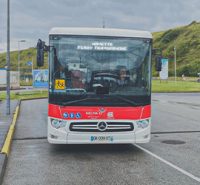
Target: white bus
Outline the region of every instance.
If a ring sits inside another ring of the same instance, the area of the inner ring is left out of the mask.
[[[151,71],[152,37],[151,33],[146,31],[142,31],[119,29],[95,28],[52,28],[49,34],[49,46],[45,46],[43,41],[39,40],[37,46],[38,51],[37,60],[39,66],[43,66],[43,50],[49,50],[49,93],[48,116],[48,139],[49,143],[60,144],[86,144],[109,143],[146,143],[150,141],[151,115]]]

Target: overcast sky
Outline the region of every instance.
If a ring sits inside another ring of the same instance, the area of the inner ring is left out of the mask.
[[[194,20],[200,21],[200,0],[32,0],[10,0],[11,6],[11,49],[17,49],[17,44],[18,40],[25,39],[28,43],[20,43],[21,48],[33,46],[37,41],[38,37],[47,40],[49,30],[53,27],[102,27],[102,23],[104,18],[106,27],[113,28],[122,28],[131,29],[148,30],[152,32],[164,30],[175,27],[188,24]],[[6,4],[7,0],[0,0],[0,52],[6,49]]]

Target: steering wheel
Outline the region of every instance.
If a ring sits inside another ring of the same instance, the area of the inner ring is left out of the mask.
[[[109,84],[109,92],[114,92],[118,89],[118,85],[119,86],[117,81],[110,81]]]

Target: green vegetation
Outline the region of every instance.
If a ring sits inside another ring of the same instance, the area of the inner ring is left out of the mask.
[[[43,67],[38,68],[36,62],[36,49],[34,48],[28,48],[30,49],[22,50],[20,52],[20,85],[23,86],[28,86],[32,85],[32,66],[27,65],[28,60],[29,61],[33,61],[33,69],[47,69],[48,67],[48,55],[46,51],[45,56],[45,62]],[[12,51],[10,54],[11,67],[11,71],[18,71],[18,51]],[[0,53],[0,68],[4,68],[6,64],[6,53]],[[29,82],[26,82],[26,78],[30,79],[29,80]]]
[[[192,76],[197,77],[197,73],[200,72],[200,51],[199,53],[200,47],[200,22],[193,21],[192,23],[186,26],[179,27],[165,31],[157,32],[153,33],[154,42],[153,47],[162,49],[163,57],[169,58],[169,76],[174,76],[174,47],[176,47],[177,55],[177,76],[181,76],[183,74],[186,76]],[[27,61],[33,60],[34,65],[34,69],[37,69],[36,62],[36,48],[29,48],[20,52],[20,68],[21,80],[25,80],[27,77],[31,80],[31,66],[27,66]],[[18,68],[18,51],[12,51],[11,54],[11,70],[16,71]],[[6,64],[6,53],[0,53],[0,68],[3,68]],[[47,69],[48,67],[47,57],[47,53],[45,53],[45,64],[43,69]],[[158,76],[158,73],[153,68],[153,76]]]
[[[152,83],[152,92],[200,92],[200,83],[198,83],[195,81],[190,81],[190,78],[189,81],[176,81],[178,82],[172,81],[167,81],[153,80]],[[36,91],[29,91],[17,92],[11,91],[11,99],[19,99],[24,100],[24,99],[43,98],[47,98],[48,96],[48,91],[46,90],[38,90]],[[6,98],[6,92],[1,92],[0,90],[0,100],[5,100]],[[191,80],[193,79],[192,77]]]
[[[21,80],[20,82],[20,86],[32,86],[32,78],[30,81],[26,82],[25,80]]]
[[[17,92],[11,91],[11,99],[19,99],[23,100],[26,99],[41,98],[47,98],[48,96],[48,91],[46,90],[42,90],[40,91],[29,91]],[[5,100],[6,98],[6,92],[0,92],[0,100]]]
[[[33,61],[33,67],[34,69],[38,69],[37,65],[36,64],[36,49],[34,48],[28,48],[30,49],[22,50],[20,52],[20,72],[21,80],[23,80],[27,77],[32,77],[32,66],[28,66],[27,63],[29,61]],[[11,67],[11,71],[18,71],[18,51],[12,51],[10,54]],[[6,64],[6,53],[0,53],[0,68],[4,68]],[[45,62],[44,66],[39,69],[46,69],[48,68],[48,64],[47,59],[48,57],[46,52],[45,55]]]
[[[152,83],[152,92],[200,92],[200,83],[188,81],[167,81],[153,80]]]
[[[171,77],[174,73],[174,47],[176,48],[177,54],[177,75],[180,76],[183,74],[186,76],[197,76],[197,73],[200,72],[200,23],[193,21],[192,23],[186,26],[179,27],[165,31],[153,33],[154,43],[154,48],[158,48],[162,49],[163,58],[164,57],[169,58],[169,74]],[[153,71],[153,76],[157,76],[157,72]]]

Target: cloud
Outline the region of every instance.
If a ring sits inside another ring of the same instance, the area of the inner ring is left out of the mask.
[[[53,27],[63,26],[70,27],[102,27],[103,18],[105,21],[106,27],[137,29],[153,31],[158,31],[168,29],[177,26],[188,24],[194,20],[198,21],[200,18],[200,5],[199,0],[167,0],[122,0],[48,0],[36,0],[32,1],[22,0],[11,0],[11,48],[16,50],[16,44],[13,44],[18,40],[26,38],[32,46],[37,40],[37,38],[41,38],[47,40],[49,30]],[[6,47],[2,44],[6,42],[6,1],[0,1],[0,20],[2,23],[0,26],[0,42],[1,44],[0,49]]]

